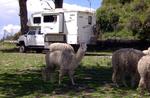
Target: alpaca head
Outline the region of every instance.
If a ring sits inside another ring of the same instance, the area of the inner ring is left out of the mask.
[[[150,55],[150,46],[147,50],[143,50],[143,53],[147,55]]]
[[[85,42],[81,42],[83,43],[80,43],[80,49],[85,52],[87,49],[87,44]]]

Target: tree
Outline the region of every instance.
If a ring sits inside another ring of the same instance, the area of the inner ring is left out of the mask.
[[[63,0],[54,0],[55,6],[55,8],[62,8],[63,6]]]
[[[19,15],[20,17],[21,31],[22,34],[26,34],[28,32],[28,28],[27,23],[28,21],[28,17],[27,14],[28,16],[27,11],[27,5],[26,4],[27,0],[18,0],[19,2],[20,11]]]
[[[112,9],[99,8],[97,11],[97,16],[96,14],[97,18],[97,22],[99,25],[102,32],[112,32],[116,29],[113,27],[116,27],[119,21],[119,15]]]
[[[139,35],[142,29],[142,21],[136,16],[132,16],[134,17],[130,17],[132,18],[128,21],[130,22],[128,28],[130,30],[133,32],[133,36],[138,35]]]

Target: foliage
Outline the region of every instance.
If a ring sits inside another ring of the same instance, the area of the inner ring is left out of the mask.
[[[118,0],[119,2],[120,3],[124,5],[125,3],[129,3],[134,0]]]
[[[112,8],[109,8],[106,10],[101,9],[103,10],[97,10],[97,20],[100,25],[100,29],[105,32],[114,31],[114,27],[118,24],[119,19],[119,15],[116,13],[115,12]]]
[[[103,0],[102,5],[101,7],[97,9],[96,14],[97,18],[97,22],[100,26],[102,34],[104,34],[101,36],[105,36],[104,40],[105,39],[109,39],[105,35],[110,35],[109,38],[111,38],[111,34],[113,39],[114,37],[112,36],[116,36],[115,38],[120,38],[118,39],[124,38],[131,39],[129,38],[134,38],[144,40],[150,40],[149,35],[149,25],[148,27],[149,22],[145,22],[148,21],[148,15],[150,11],[150,0]],[[120,36],[117,36],[118,34]],[[125,33],[127,34],[122,34]],[[109,34],[108,33],[109,31]]]
[[[147,6],[146,2],[143,1],[145,0],[142,0],[136,4],[135,5],[133,9],[135,11],[143,11],[147,8],[149,7]]]
[[[141,33],[140,32],[140,37],[143,41],[145,39],[150,40],[150,13],[146,18],[143,24],[143,29]]]
[[[15,33],[14,37],[13,35],[13,40],[17,40],[22,33],[21,32],[16,32],[18,33]]]
[[[134,36],[139,33],[141,32],[142,27],[142,23],[140,19],[138,17],[134,16],[132,18],[131,16],[130,22],[128,28],[130,30],[133,32],[133,36]]]

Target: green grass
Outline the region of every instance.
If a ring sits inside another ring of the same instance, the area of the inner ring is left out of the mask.
[[[90,56],[85,56],[80,65],[77,69],[75,75],[75,81],[78,85],[72,86],[68,77],[68,76],[64,77],[62,85],[58,85],[58,81],[56,81],[52,84],[50,81],[46,82],[43,82],[41,78],[41,68],[46,65],[45,64],[44,54],[26,53],[18,53],[14,45],[6,44],[1,44],[0,42],[0,98],[52,98],[50,97],[57,98],[147,98],[150,96],[146,95],[140,96],[140,95],[136,89],[127,88],[123,87],[117,88],[112,85],[111,77],[112,73],[111,62],[111,58],[109,57],[104,58],[104,57],[95,56],[89,55]],[[58,77],[55,78],[58,79]],[[103,51],[102,54],[104,53]]]

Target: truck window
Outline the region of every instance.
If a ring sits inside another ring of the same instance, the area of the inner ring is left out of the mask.
[[[35,31],[30,31],[29,30],[28,35],[35,35]]]
[[[57,15],[45,15],[44,18],[44,22],[56,22],[57,20]]]
[[[88,24],[90,24],[91,26],[92,22],[92,16],[88,16]]]
[[[41,17],[34,17],[33,19],[33,23],[36,24],[40,24],[41,22]]]

